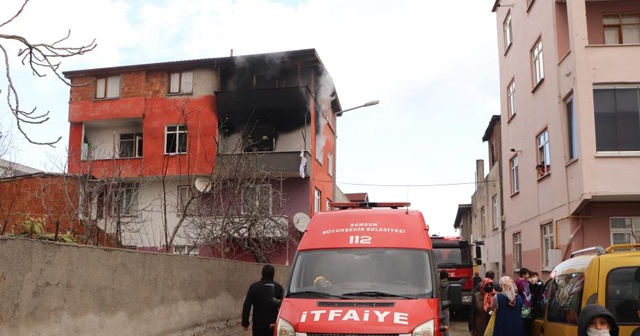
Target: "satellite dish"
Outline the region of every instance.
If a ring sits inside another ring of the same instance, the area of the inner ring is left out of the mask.
[[[212,182],[210,178],[206,177],[199,177],[195,179],[194,184],[195,189],[202,193],[205,193],[210,191],[212,187]]]
[[[301,232],[305,232],[309,223],[310,219],[308,215],[300,212],[301,213],[296,213],[293,218],[293,222],[294,226],[297,230]]]

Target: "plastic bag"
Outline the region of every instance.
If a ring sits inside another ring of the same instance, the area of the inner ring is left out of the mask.
[[[521,312],[521,317],[524,319],[528,319],[532,318],[532,309],[531,307],[527,307],[523,306]]]
[[[491,316],[488,323],[483,336],[493,336],[494,331],[494,327],[496,316],[497,311],[495,311]]]

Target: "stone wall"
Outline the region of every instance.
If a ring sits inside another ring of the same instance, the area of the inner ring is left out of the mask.
[[[137,335],[175,335],[186,336],[210,334],[223,335],[239,335],[242,304],[249,285],[260,278],[262,265],[249,263],[176,255],[158,254],[13,238],[0,237],[0,336],[67,335]],[[288,266],[276,266],[276,280],[284,285],[288,274]]]

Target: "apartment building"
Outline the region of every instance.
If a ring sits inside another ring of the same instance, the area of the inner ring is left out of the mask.
[[[638,242],[640,235],[640,137],[640,67],[636,64],[640,57],[640,2],[636,0],[613,0],[607,1],[585,0],[496,0],[492,8],[497,20],[501,102],[503,191],[505,223],[505,264],[508,276],[521,267],[548,272],[573,251],[595,245],[607,246],[616,243]]]
[[[164,251],[285,264],[291,259],[301,234],[292,223],[293,215],[304,218],[325,210],[334,197],[336,114],[341,108],[332,80],[314,49],[272,53],[66,71],[63,75],[72,81],[69,106],[69,173],[93,175],[105,185],[103,191],[90,195],[95,218],[105,230],[118,236],[124,246],[137,250]]]

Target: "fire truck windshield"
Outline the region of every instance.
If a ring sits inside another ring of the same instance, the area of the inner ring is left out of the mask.
[[[434,247],[434,251],[439,268],[471,267],[472,265],[471,255],[469,246],[459,247]]]
[[[387,297],[418,298],[431,296],[433,289],[432,278],[434,277],[427,252],[422,250],[377,248],[362,249],[344,249],[300,251],[296,260],[289,286],[288,295],[299,297],[303,296],[318,297],[319,292],[345,299],[361,299],[365,297]]]

